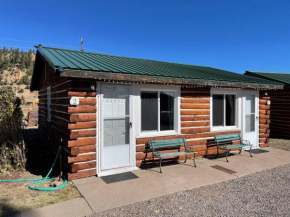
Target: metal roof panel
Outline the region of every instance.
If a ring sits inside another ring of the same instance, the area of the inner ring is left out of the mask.
[[[139,76],[140,76],[187,79],[193,80],[214,81],[220,81],[232,83],[248,83],[255,84],[280,85],[277,82],[251,76],[244,75],[210,67],[191,65],[158,61],[110,55],[104,54],[85,52],[55,48],[45,47],[38,47],[38,49],[42,55],[45,55],[56,68],[62,67],[66,70],[91,71],[92,72],[109,72]]]

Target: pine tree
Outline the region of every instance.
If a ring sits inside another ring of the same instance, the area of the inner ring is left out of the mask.
[[[6,54],[8,50],[6,47],[3,47],[3,53]]]
[[[21,51],[20,58],[20,63],[19,67],[22,71],[25,67],[25,55],[23,51]]]
[[[9,66],[9,61],[7,57],[5,57],[3,62],[1,66],[1,67],[3,70],[7,70]]]

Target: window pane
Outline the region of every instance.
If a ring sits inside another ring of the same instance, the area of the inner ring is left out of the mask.
[[[255,131],[255,114],[247,114],[246,117],[246,132],[251,132]]]
[[[141,92],[141,131],[157,131],[158,129],[158,93],[156,92]]]
[[[160,129],[161,131],[168,130],[173,130],[174,128],[174,102],[175,94],[171,92],[160,92]]]
[[[213,95],[213,126],[224,126],[224,95]]]
[[[226,95],[226,126],[234,126],[235,124],[235,109],[236,111],[235,104],[235,97],[236,99],[235,95]]]
[[[256,113],[255,112],[255,96],[253,95],[248,95],[250,96],[246,96],[246,114]]]

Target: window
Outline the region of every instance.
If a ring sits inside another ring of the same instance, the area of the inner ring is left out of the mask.
[[[246,125],[246,132],[251,132],[255,131],[255,95],[248,95],[247,97],[246,95],[245,110],[245,115],[246,121],[245,119]]]
[[[50,122],[51,120],[51,111],[50,107],[51,101],[51,87],[49,87],[51,86],[47,87],[47,121]]]
[[[215,127],[223,127],[236,126],[236,95],[220,94],[213,94],[212,97],[212,126]]]
[[[151,131],[149,132],[172,131],[175,129],[175,101],[176,93],[168,91],[141,91],[140,95],[141,101],[141,132],[146,132]]]

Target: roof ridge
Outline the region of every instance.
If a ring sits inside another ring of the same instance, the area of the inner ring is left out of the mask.
[[[253,73],[268,74],[279,74],[286,75],[290,75],[290,72],[272,72],[258,71],[247,71],[245,72]]]

